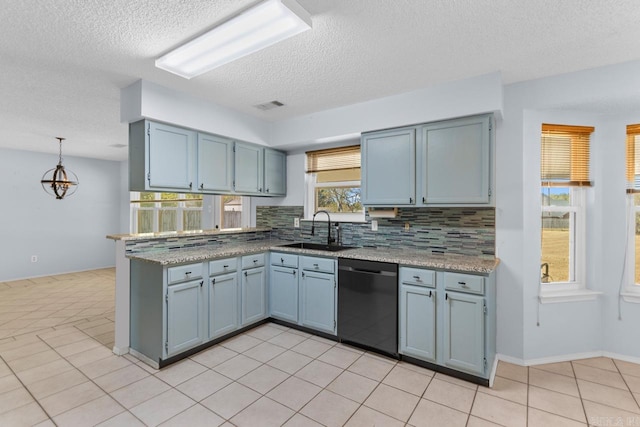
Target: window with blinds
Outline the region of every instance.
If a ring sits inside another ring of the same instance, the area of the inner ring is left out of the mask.
[[[360,145],[344,147],[320,150],[306,152],[307,160],[307,164],[306,173],[317,173],[342,171],[353,174],[353,172],[360,169],[361,164]]]
[[[364,220],[364,211],[361,201],[361,164],[360,145],[351,146],[320,150],[306,152],[307,194],[305,205],[305,214],[307,219],[319,210],[325,210],[331,213],[332,219],[338,218],[343,221],[350,220]]]
[[[543,124],[541,139],[541,177],[542,185],[551,187],[556,186],[564,187],[577,186],[591,186],[590,171],[590,134],[594,131],[594,127],[547,124]]]
[[[626,173],[627,193],[640,193],[640,124],[635,124],[633,125],[627,125],[626,150]]]

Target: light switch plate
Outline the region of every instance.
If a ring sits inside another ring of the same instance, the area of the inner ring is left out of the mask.
[[[377,231],[378,229],[378,221],[376,220],[372,220],[371,223],[371,230],[373,231]]]
[[[300,226],[300,219],[298,218],[294,218],[294,228],[299,228]]]

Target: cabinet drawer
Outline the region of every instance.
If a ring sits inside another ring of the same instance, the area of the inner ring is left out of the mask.
[[[401,267],[399,271],[400,281],[401,284],[406,284],[434,288],[436,285],[436,275],[435,271],[415,268]]]
[[[232,272],[237,271],[238,262],[237,258],[231,258],[229,259],[223,259],[211,261],[209,263],[209,272],[210,276],[228,273]]]
[[[335,273],[335,262],[333,259],[325,258],[308,257],[304,256],[306,257],[301,257],[301,265],[303,270],[311,271],[315,271],[329,273]]]
[[[298,268],[298,255],[279,253],[272,253],[270,261],[271,265],[285,267]]]
[[[173,284],[195,279],[202,278],[203,274],[203,263],[198,263],[196,264],[191,264],[168,268],[168,284]]]
[[[478,294],[484,294],[484,277],[465,274],[444,272],[444,279],[445,289]]]
[[[264,252],[259,254],[249,255],[242,257],[242,269],[245,269],[257,267],[265,265],[265,256]]]

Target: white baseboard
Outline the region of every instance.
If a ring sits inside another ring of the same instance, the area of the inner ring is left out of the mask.
[[[120,348],[116,346],[114,346],[112,350],[115,355],[121,356],[129,353],[129,347]]]
[[[129,349],[129,353],[131,354],[146,364],[150,366],[155,369],[159,369],[159,364],[146,356],[140,353],[133,349]]]
[[[499,359],[498,357],[495,357],[494,360],[491,372],[490,371],[489,382],[489,387],[492,389],[495,378],[497,370]]]
[[[640,358],[601,351],[595,351],[593,352],[588,352],[569,354],[531,359],[525,359],[515,358],[507,355],[497,354],[496,359],[509,363],[522,366],[534,366],[543,364],[556,363],[577,360],[598,357],[608,357],[635,363],[640,363]]]

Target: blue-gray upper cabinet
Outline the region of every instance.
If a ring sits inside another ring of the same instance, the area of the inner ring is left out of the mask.
[[[197,138],[196,132],[168,125],[151,122],[145,120],[130,124],[129,133],[129,171],[130,191],[190,191],[194,189],[196,168],[195,161],[195,154]]]
[[[264,195],[263,186],[263,168],[264,164],[263,155],[263,147],[252,144],[239,142],[235,142],[234,154],[235,162],[234,160],[235,181],[234,186],[235,192],[246,194]]]
[[[196,346],[204,342],[206,338],[206,328],[204,296],[204,280],[201,279],[192,281],[168,286],[167,291],[167,340],[166,349],[167,357],[175,355],[183,351]]]
[[[265,195],[272,196],[282,196],[286,195],[286,153],[267,148],[264,148],[264,183]]]
[[[418,163],[422,166],[421,181],[421,203],[426,204],[488,204],[490,200],[490,148],[491,117],[486,115],[441,122],[425,125],[421,127],[420,157]]]
[[[197,153],[198,171],[198,190],[205,192],[233,192],[233,141],[221,137],[200,133],[198,135]]]
[[[416,185],[415,128],[376,132],[363,135],[361,139],[361,153],[362,159],[361,166],[362,176],[361,180],[362,200],[363,205],[384,205],[399,206],[415,204]]]

